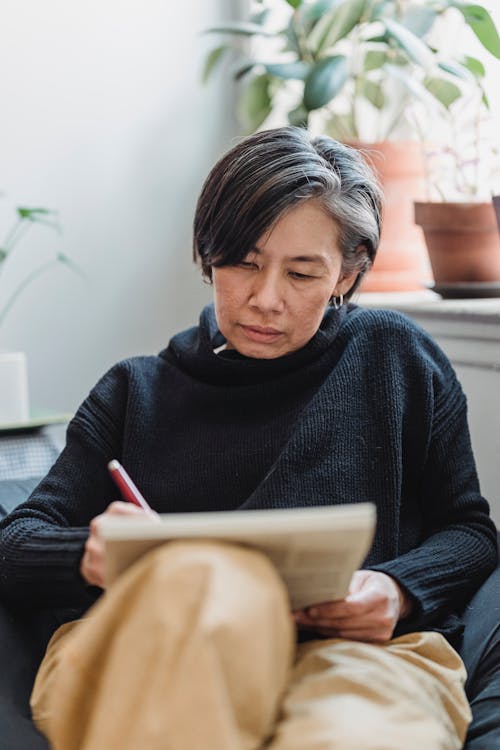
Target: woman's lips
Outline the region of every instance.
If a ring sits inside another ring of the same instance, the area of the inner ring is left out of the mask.
[[[240,324],[242,329],[247,338],[257,342],[271,342],[283,335],[281,331],[270,327],[252,326]]]

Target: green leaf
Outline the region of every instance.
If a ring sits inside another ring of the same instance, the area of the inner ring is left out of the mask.
[[[470,83],[475,83],[475,78],[467,68],[466,66],[454,62],[442,61],[438,63],[438,67],[447,73],[455,77]]]
[[[25,219],[31,221],[37,221],[39,217],[44,217],[55,213],[50,210],[45,208],[34,208],[18,207],[17,210],[18,215],[21,219]]]
[[[365,72],[381,68],[387,60],[386,53],[382,51],[374,50],[369,50],[364,57],[364,61],[363,68]]]
[[[297,62],[285,63],[277,63],[265,64],[265,68],[269,74],[280,78],[286,79],[305,80],[311,69],[311,65],[301,61],[295,61]]]
[[[296,53],[300,58],[302,54],[300,43],[295,26],[295,14],[291,17],[286,29],[282,33],[284,34],[286,41],[286,49]]]
[[[321,52],[330,48],[338,41],[346,37],[359,22],[365,8],[366,0],[345,0],[338,4],[322,18],[318,22],[311,33],[309,39],[311,47],[318,56]]]
[[[234,22],[232,23],[228,23],[223,26],[212,27],[206,30],[204,33],[224,33],[248,36],[258,35],[270,37],[275,37],[277,33],[266,30],[258,24],[247,22]]]
[[[486,73],[484,65],[477,59],[469,56],[464,56],[461,61],[461,64],[466,68],[474,75],[476,79],[484,78]]]
[[[270,8],[265,8],[253,14],[250,18],[250,22],[262,26],[268,18],[270,14]]]
[[[325,58],[315,65],[305,82],[304,93],[304,105],[308,111],[320,108],[326,104],[338,94],[343,87],[348,77],[348,69],[346,57],[338,55],[329,58]]]
[[[292,8],[296,9],[302,4],[302,0],[286,0],[286,1]]]
[[[205,85],[208,81],[211,74],[225,52],[229,49],[227,45],[221,45],[211,50],[206,59],[202,75],[202,80]]]
[[[391,19],[386,19],[384,21],[388,35],[405,52],[412,61],[426,69],[430,69],[434,64],[434,56],[428,45],[399,23]]]
[[[289,124],[294,126],[306,128],[308,127],[308,123],[309,113],[305,107],[302,104],[294,109],[288,112],[288,120]]]
[[[4,248],[0,248],[0,263],[1,263],[6,259],[8,254],[6,250]]]
[[[71,270],[85,280],[87,280],[86,276],[82,269],[72,260],[68,256],[63,253],[59,252],[56,256],[56,260],[70,268]]]
[[[394,15],[394,0],[380,0],[369,4],[367,22],[382,21],[387,17]]]
[[[467,23],[481,43],[487,50],[497,58],[500,58],[500,38],[495,25],[490,15],[486,9],[480,5],[461,2],[457,1],[452,3],[462,14],[466,23]]]
[[[317,0],[314,2],[304,2],[298,12],[298,20],[306,33],[310,32],[314,25],[333,8],[339,5],[344,0]]]
[[[359,93],[365,97],[374,107],[380,110],[385,106],[386,100],[381,86],[369,80],[365,79],[359,84]]]
[[[241,66],[241,64],[237,66],[233,73],[234,80],[239,80],[242,78],[254,68],[256,64],[255,61],[246,60]]]
[[[27,221],[48,227],[60,233],[60,227],[57,221],[57,212],[44,208],[37,208],[17,207],[17,213],[21,221]]]
[[[462,96],[462,92],[458,86],[451,82],[445,79],[436,77],[425,78],[424,84],[425,88],[440,102],[448,109],[458,99]]]
[[[357,140],[359,136],[352,113],[347,113],[343,114],[333,114],[328,120],[325,125],[325,134],[342,141],[349,140]]]
[[[437,17],[437,12],[431,7],[412,5],[408,9],[401,18],[401,24],[416,36],[420,38],[424,37],[431,29]]]
[[[409,91],[412,97],[422,101],[426,106],[430,107],[434,106],[436,109],[440,109],[440,104],[415,77],[414,75],[408,74],[404,68],[390,64],[386,64],[385,69],[389,74]]]
[[[264,121],[271,111],[271,99],[269,91],[270,76],[266,73],[253,77],[249,83],[244,89],[238,100],[237,110],[239,119],[250,132],[255,131]]]

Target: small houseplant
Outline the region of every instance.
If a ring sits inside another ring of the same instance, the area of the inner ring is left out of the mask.
[[[62,263],[79,272],[77,266],[62,252],[54,252],[52,258],[38,264],[27,272],[8,294],[3,293],[4,272],[17,254],[21,238],[34,224],[44,225],[56,230],[60,229],[54,212],[44,208],[32,208],[20,207],[16,209],[17,218],[0,247],[0,326],[3,324],[12,307],[24,290],[40,276],[56,265]],[[0,348],[0,425],[13,425],[24,422],[28,418],[29,412],[28,383],[26,357],[24,352],[2,351]]]
[[[500,40],[493,21],[485,8],[458,0],[281,0],[282,16],[277,21],[272,14],[280,4],[275,0],[259,0],[250,22],[228,24],[209,30],[223,34],[231,40],[214,48],[206,59],[205,78],[225,56],[234,55],[233,70],[242,87],[237,109],[245,128],[250,131],[268,123],[301,125],[384,156],[373,162],[380,175],[386,194],[386,214],[380,254],[374,267],[380,266],[389,249],[395,249],[386,265],[395,273],[400,288],[417,288],[421,279],[412,277],[409,283],[403,276],[404,264],[418,272],[422,263],[416,260],[423,247],[420,233],[413,223],[412,199],[426,197],[424,176],[432,180],[430,172],[426,174],[422,160],[421,135],[440,122],[445,130],[449,125],[452,111],[474,93],[487,105],[483,86],[484,66],[472,55],[446,53],[439,41],[439,30],[451,19],[471,29],[484,48],[496,57],[500,57]],[[235,47],[235,40],[242,37],[253,39],[251,48]],[[402,234],[404,225],[410,234],[405,238]],[[386,174],[394,168],[395,175]]]

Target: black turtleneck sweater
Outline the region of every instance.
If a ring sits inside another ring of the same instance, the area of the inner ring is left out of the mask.
[[[436,344],[407,318],[394,312],[366,310],[352,307],[328,311],[316,336],[301,350],[275,360],[248,359],[234,351],[213,352],[225,341],[218,331],[212,306],[203,310],[199,326],[177,335],[159,356],[137,357],[116,364],[95,386],[68,427],[67,444],[57,462],[26,503],[9,515],[0,526],[0,594],[22,606],[85,609],[97,594],[84,585],[78,570],[90,520],[119,496],[105,469],[110,458],[119,458],[150,503],[159,513],[285,507],[366,502],[376,503],[378,516],[376,538],[365,565],[393,575],[416,600],[412,619],[401,625],[399,631],[431,627],[450,634],[456,625],[454,614],[493,568],[496,560],[496,536],[486,502],[480,495],[467,424],[465,398],[449,362]]]

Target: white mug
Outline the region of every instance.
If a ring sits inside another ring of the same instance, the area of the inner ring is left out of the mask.
[[[29,398],[27,364],[25,352],[0,351],[0,425],[14,425],[25,422],[29,419]]]

